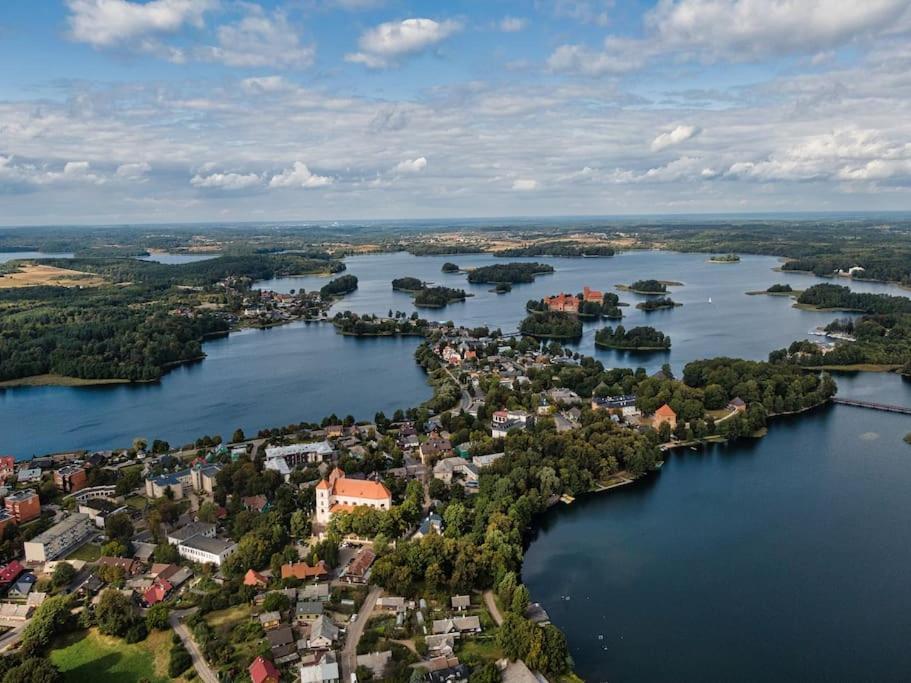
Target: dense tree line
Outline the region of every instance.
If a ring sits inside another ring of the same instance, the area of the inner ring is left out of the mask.
[[[595,339],[595,345],[600,347],[635,350],[654,350],[669,349],[671,345],[670,337],[652,327],[644,326],[634,327],[628,330],[619,324],[616,328],[606,327],[596,332]]]
[[[423,281],[418,278],[412,277],[404,277],[400,278],[392,279],[392,289],[397,291],[414,292],[424,289],[425,286]]]
[[[639,292],[656,293],[667,293],[667,285],[660,281],[653,279],[641,279],[643,280],[638,280],[629,285],[629,289]]]
[[[767,288],[766,292],[771,293],[789,293],[794,291],[790,284],[784,284],[776,283]]]
[[[656,298],[651,298],[636,305],[636,308],[645,312],[649,312],[666,309],[670,309],[683,305],[674,301],[669,297],[658,297]]]
[[[531,313],[520,324],[519,331],[524,335],[539,338],[574,339],[582,336],[583,329],[581,321],[576,316],[565,313],[549,311]]]
[[[553,241],[549,242],[540,242],[518,247],[509,248],[494,252],[495,257],[530,257],[541,256],[574,257],[593,256],[606,257],[612,256],[616,253],[612,247],[605,245],[586,244],[575,242],[566,242]]]
[[[797,299],[798,303],[824,309],[837,309],[855,311],[871,314],[882,314],[911,313],[911,301],[908,297],[883,294],[852,292],[849,287],[830,284],[817,284],[803,291]]]
[[[518,263],[498,264],[480,267],[473,270],[468,274],[468,282],[476,284],[494,284],[503,282],[513,284],[533,282],[537,275],[551,273],[555,270],[549,264],[534,263]]]
[[[441,270],[445,273],[456,273],[459,271],[459,267],[457,264],[450,262],[445,262],[442,266]]]

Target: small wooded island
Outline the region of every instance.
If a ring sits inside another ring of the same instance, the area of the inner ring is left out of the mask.
[[[672,309],[683,305],[682,303],[676,302],[669,297],[660,297],[647,300],[636,305],[636,308],[646,312],[668,309]]]
[[[460,270],[458,265],[451,262],[447,262],[443,264],[441,269],[443,273],[456,273]]]
[[[674,281],[650,279],[644,279],[636,281],[629,285],[618,284],[614,286],[621,291],[627,291],[640,294],[651,295],[663,294],[667,293],[667,287],[672,286],[682,286],[683,283]]]
[[[668,350],[671,345],[670,337],[652,327],[644,326],[636,327],[626,330],[621,324],[615,328],[605,327],[598,331],[595,336],[595,346],[601,348],[607,348],[638,351],[661,351]]]
[[[353,275],[344,275],[329,282],[320,289],[320,295],[323,299],[327,299],[335,297],[339,297],[354,291],[358,288],[358,278]]]
[[[398,311],[385,319],[374,315],[359,315],[348,311],[336,315],[331,321],[340,334],[347,336],[425,336],[429,325],[427,321],[418,317],[417,312],[409,316],[403,312]]]
[[[529,263],[516,263],[498,264],[479,267],[468,273],[468,282],[475,284],[494,284],[503,283],[516,284],[533,282],[536,276],[542,274],[549,274],[554,272],[553,266],[536,262]]]
[[[788,284],[783,284],[777,283],[772,285],[765,290],[750,291],[745,294],[750,295],[793,296],[798,296],[802,294],[802,290],[795,290]]]
[[[739,255],[732,253],[728,254],[718,255],[714,255],[708,259],[708,263],[728,264],[741,262]]]
[[[427,308],[442,308],[451,302],[464,301],[469,295],[463,290],[441,286],[429,287],[423,282],[417,278],[411,277],[403,277],[392,280],[392,290],[413,294],[415,306]]]
[[[551,311],[545,311],[538,313],[533,313],[526,317],[520,325],[520,332],[524,335],[541,339],[576,339],[582,336],[583,329],[581,321],[574,315]]]

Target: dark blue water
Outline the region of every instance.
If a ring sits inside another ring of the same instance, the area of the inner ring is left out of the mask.
[[[205,361],[173,370],[157,384],[85,388],[51,387],[0,390],[0,452],[22,456],[74,448],[112,448],[127,445],[136,435],[182,443],[207,432],[226,436],[238,426],[249,430],[320,418],[333,411],[353,414],[359,419],[369,419],[379,410],[415,405],[430,395],[424,377],[411,357],[416,340],[375,339],[358,341],[337,336],[330,327],[296,325],[263,332],[245,332],[205,343]],[[542,259],[554,265],[556,272],[499,296],[486,285],[468,285],[465,274],[441,274],[442,263],[452,260],[465,268],[504,261],[488,256],[415,257],[404,253],[360,256],[347,259],[348,271],[359,277],[359,290],[336,304],[335,309],[384,314],[390,309],[413,311],[411,296],[390,290],[393,277],[410,276],[470,291],[476,296],[442,310],[419,312],[469,325],[485,324],[513,331],[524,316],[525,301],[561,291],[579,292],[584,285],[604,289],[645,277],[682,281],[686,286],[673,289],[672,296],[686,305],[670,311],[645,314],[629,306],[623,325],[651,324],[672,336],[671,353],[639,354],[594,350],[593,335],[601,324],[588,324],[578,350],[596,355],[608,366],[643,366],[652,371],[668,361],[679,370],[687,361],[718,355],[765,359],[769,351],[806,336],[809,329],[832,320],[834,314],[797,311],[786,298],[745,296],[744,291],[762,289],[776,282],[789,282],[800,289],[820,280],[811,276],[773,272],[775,258],[746,256],[738,265],[709,265],[705,255],[656,252],[628,252],[608,259]],[[327,278],[305,277],[264,282],[259,285],[279,290],[320,288]],[[856,290],[902,292],[884,285],[853,283]],[[642,297],[624,293],[620,298],[634,304]]]
[[[672,455],[660,472],[636,484],[549,511],[528,551],[523,574],[534,600],[542,602],[556,625],[565,631],[579,672],[587,681],[906,681],[911,670],[911,635],[908,525],[911,520],[911,448],[901,440],[911,427],[908,417],[842,406],[834,406],[774,423],[767,438]],[[839,376],[841,394],[911,405],[911,384],[893,375]]]
[[[4,252],[0,251],[0,263],[5,263],[12,260],[25,259],[52,258],[73,258],[73,253],[47,253],[35,251],[21,252]]]
[[[377,410],[391,412],[420,403],[432,394],[424,374],[412,358],[417,339],[358,339],[337,335],[331,325],[299,323],[266,330],[246,330],[205,344],[206,360],[173,369],[160,383],[75,388],[59,387],[34,387],[0,390],[0,452],[21,457],[76,448],[108,448],[128,446],[135,437],[164,438],[174,445],[183,444],[205,434],[220,434],[227,439],[238,426],[254,435],[258,429],[320,419],[334,412],[343,417],[351,413],[359,419],[371,419]]]

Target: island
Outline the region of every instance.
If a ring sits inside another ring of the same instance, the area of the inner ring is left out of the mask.
[[[512,291],[512,285],[507,282],[498,282],[495,286],[492,291],[498,294],[504,294],[508,293]]]
[[[450,262],[445,262],[441,269],[443,273],[457,273],[461,270],[457,264]]]
[[[524,335],[540,339],[570,340],[581,338],[583,330],[582,324],[576,315],[552,311],[545,311],[538,313],[532,313],[525,318],[520,325],[519,331]]]
[[[529,300],[526,305],[526,310],[530,313],[538,313],[549,311],[574,315],[582,319],[596,320],[602,318],[618,319],[623,317],[618,296],[613,293],[604,293],[597,290],[593,290],[586,286],[583,291],[575,295],[562,293],[538,300]]]
[[[660,297],[658,298],[653,298],[637,304],[636,308],[646,312],[668,309],[672,309],[683,305],[682,303],[676,302],[669,297]]]
[[[320,289],[320,295],[325,299],[329,299],[341,297],[356,290],[358,286],[358,280],[356,276],[350,275],[344,275],[329,282]]]
[[[598,331],[595,336],[595,346],[601,348],[637,351],[665,351],[671,348],[671,338],[652,327],[644,326],[636,327],[626,330],[621,324],[615,328],[605,327]]]
[[[759,290],[746,292],[747,295],[753,296],[758,295],[781,296],[789,297],[794,296],[799,296],[804,290],[794,290],[790,284],[781,284],[777,283],[772,285],[765,290]]]
[[[393,290],[409,293],[415,293],[425,288],[424,282],[417,278],[411,277],[403,277],[399,278],[393,279],[391,284]]]
[[[682,286],[683,283],[674,281],[650,279],[645,279],[634,282],[630,285],[618,284],[614,286],[621,291],[628,291],[634,293],[648,295],[655,295],[667,293],[667,287],[672,286]]]
[[[419,318],[416,312],[410,316],[403,312],[397,312],[385,319],[374,315],[359,315],[346,311],[338,314],[331,321],[339,333],[346,336],[365,337],[412,336],[425,336],[429,326],[428,321]]]
[[[720,255],[714,255],[710,258],[708,260],[709,263],[723,264],[728,264],[739,263],[741,259],[739,255],[732,253]]]
[[[499,264],[479,267],[469,272],[468,277],[468,282],[474,284],[494,284],[503,283],[516,284],[533,282],[537,275],[553,273],[554,269],[551,265],[534,262],[529,263],[523,262]]]
[[[437,287],[425,287],[416,293],[414,299],[414,305],[418,307],[431,308],[442,308],[451,303],[459,301],[464,301],[468,295],[464,290],[439,286]]]

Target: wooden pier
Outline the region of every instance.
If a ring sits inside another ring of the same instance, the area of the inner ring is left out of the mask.
[[[894,405],[836,397],[831,400],[835,404],[851,406],[907,415],[911,415],[911,407]]]

